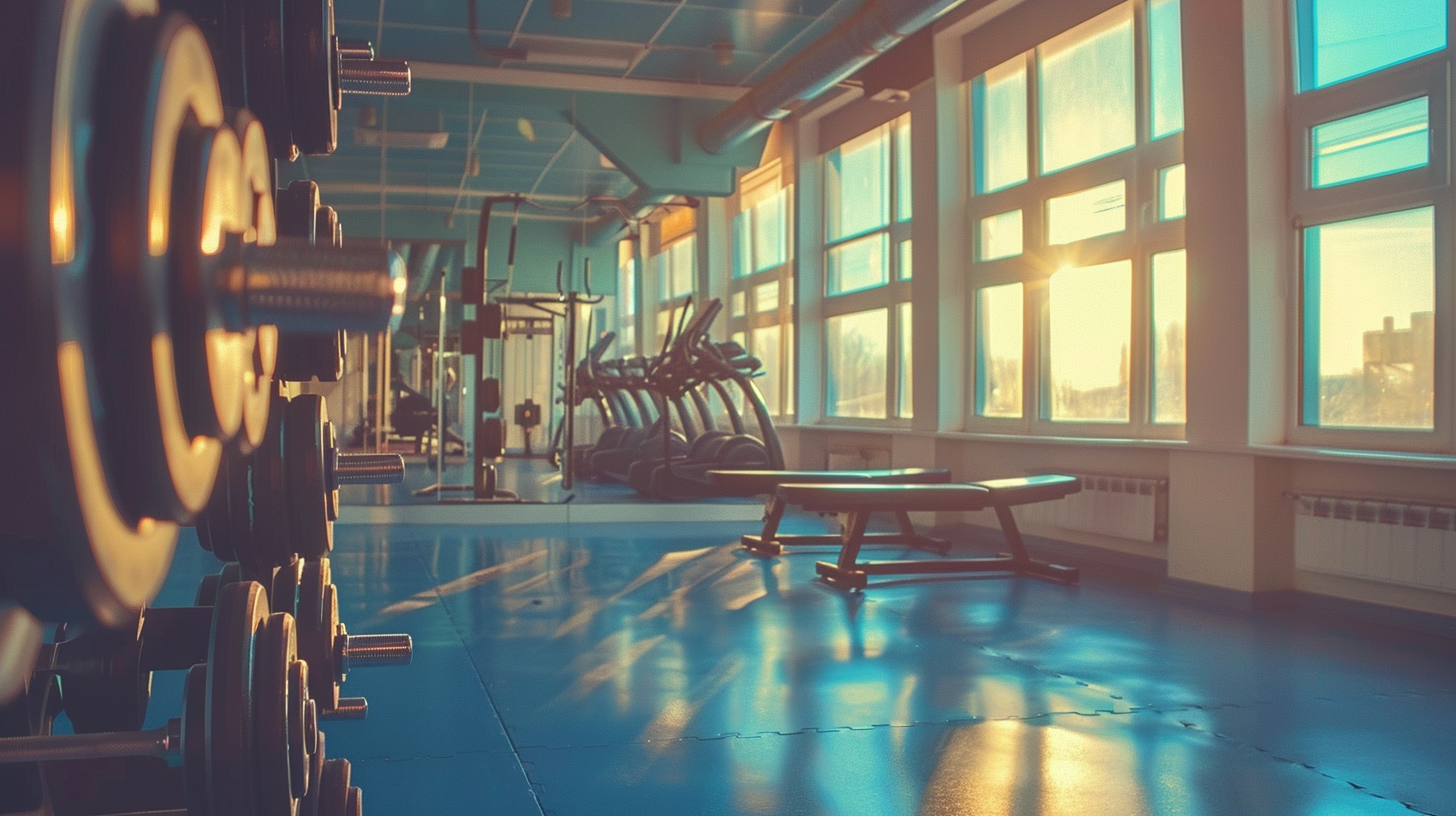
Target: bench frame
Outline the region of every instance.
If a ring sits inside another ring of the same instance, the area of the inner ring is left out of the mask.
[[[844,534],[779,534],[778,529],[789,503],[775,492],[767,499],[763,531],[758,534],[746,534],[740,537],[742,546],[753,554],[770,557],[782,554],[787,546],[844,546]],[[891,533],[872,533],[861,530],[856,543],[856,553],[860,546],[891,545],[906,545],[945,556],[950,551],[951,541],[929,536],[916,532],[907,511],[893,511],[900,531]],[[870,514],[866,512],[861,523],[862,528],[867,522]]]
[[[989,557],[925,560],[858,561],[858,556],[869,535],[865,531],[871,510],[851,509],[839,540],[841,551],[836,562],[816,561],[816,572],[831,586],[861,590],[866,589],[870,575],[931,575],[991,572],[1010,572],[1016,575],[1037,578],[1061,584],[1073,585],[1080,581],[1078,569],[1030,558],[1010,508],[1011,504],[992,504],[1011,552]],[[908,527],[908,517],[902,510],[898,512]]]

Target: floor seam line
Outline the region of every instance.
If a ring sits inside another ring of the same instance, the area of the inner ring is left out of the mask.
[[[436,581],[433,591],[457,636],[474,673],[484,692],[503,734],[511,748],[511,752],[520,770],[538,810],[542,816],[547,816],[547,812],[536,788],[536,784],[527,770],[516,741],[508,728],[492,693],[468,644],[464,633],[445,600],[444,596],[439,590],[439,576],[435,574],[417,544],[413,546],[415,555],[426,570]]]

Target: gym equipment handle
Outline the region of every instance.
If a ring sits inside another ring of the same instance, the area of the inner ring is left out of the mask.
[[[412,637],[406,634],[375,634],[371,635],[340,635],[344,671],[354,668],[410,664],[412,658]]]
[[[259,325],[277,325],[281,330],[325,335],[339,330],[373,332],[394,328],[403,313],[406,288],[405,265],[400,256],[382,248],[338,248],[291,242],[270,246],[247,245],[231,237],[215,260],[217,267],[216,281],[226,328],[236,331]]]
[[[408,62],[403,60],[358,59],[341,58],[339,72],[339,88],[342,93],[399,96],[409,95],[411,88],[411,72]]]
[[[147,731],[52,735],[0,738],[0,763],[45,762],[139,756],[151,756],[169,758],[181,758],[181,719],[171,719],[166,726]]]
[[[336,481],[338,485],[355,484],[398,484],[404,480],[405,468],[403,457],[398,454],[378,454],[340,453],[335,468]]]

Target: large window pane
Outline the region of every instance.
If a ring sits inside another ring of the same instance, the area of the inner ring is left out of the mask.
[[[1131,261],[1121,261],[1093,266],[1059,270],[1051,276],[1049,285],[1048,368],[1050,419],[1057,421],[1127,421],[1129,417],[1129,347],[1131,324]]]
[[[899,366],[897,392],[897,416],[904,418],[913,418],[913,377],[912,304],[907,302],[898,305],[899,339]]]
[[[752,330],[752,354],[762,362],[763,376],[756,378],[755,382],[760,390],[771,413],[778,414],[780,401],[781,365],[780,367],[781,353],[780,345],[781,329],[777,325]]]
[[[1159,188],[1158,203],[1160,220],[1172,220],[1186,217],[1186,178],[1185,165],[1179,164],[1159,170]]]
[[[694,236],[690,236],[672,244],[656,256],[659,279],[659,301],[665,301],[690,294],[693,288],[693,277],[696,253]]]
[[[1312,130],[1312,174],[1314,187],[1326,187],[1393,173],[1426,165],[1429,161],[1430,143],[1429,120],[1429,99],[1423,97],[1315,126]]]
[[[1027,144],[1027,82],[1025,57],[1020,55],[978,76],[972,83],[974,130],[974,157],[977,192],[984,193],[1002,189],[1025,181],[1028,177]]]
[[[992,417],[1022,417],[1023,283],[981,288],[976,294],[977,328],[976,404],[978,415]]]
[[[899,242],[897,265],[897,280],[909,280],[913,278],[913,242],[911,238]]]
[[[1429,428],[1433,426],[1434,362],[1434,210],[1429,207],[1312,227],[1305,231],[1304,423],[1345,427]]]
[[[888,310],[881,308],[863,312],[831,317],[826,320],[826,406],[828,415],[838,417],[886,418]]]
[[[1368,0],[1299,0],[1301,64],[1301,89],[1308,90],[1336,83],[1400,63],[1445,47],[1447,0],[1382,0],[1376,4]]]
[[[909,221],[913,216],[912,188],[911,135],[911,116],[907,112],[894,121],[895,135],[896,203],[897,221]]]
[[[1133,146],[1136,140],[1136,97],[1133,30],[1131,4],[1123,4],[1049,41],[1038,48],[1041,172],[1049,173]]]
[[[1180,0],[1152,0],[1149,6],[1149,34],[1151,69],[1152,138],[1156,139],[1183,130],[1183,90],[1180,19]]]
[[[753,272],[753,231],[752,226],[753,212],[751,209],[740,212],[734,219],[732,227],[733,237],[733,247],[732,276],[737,277],[745,276]]]
[[[1186,418],[1185,392],[1186,388],[1186,251],[1178,251],[1155,254],[1152,258],[1152,340],[1153,366],[1152,421],[1159,423],[1183,423]]]
[[[1018,209],[981,219],[978,226],[978,260],[984,261],[1017,256],[1023,252],[1023,222],[1022,211]]]
[[[787,221],[786,190],[780,190],[778,193],[758,203],[753,209],[753,245],[754,258],[752,267],[753,271],[761,271],[782,265],[787,259]]]
[[[1126,227],[1125,181],[1119,180],[1105,185],[1049,199],[1047,203],[1047,219],[1048,243],[1052,245],[1065,244],[1091,237],[1123,231]]]
[[[753,287],[755,314],[776,313],[779,308],[780,283],[776,280]]]
[[[828,295],[835,295],[885,284],[888,280],[887,264],[888,236],[884,232],[851,241],[828,250],[827,257],[826,290]]]
[[[889,223],[889,142],[887,128],[881,126],[838,147],[826,155],[826,212],[827,238],[833,240],[882,227]]]

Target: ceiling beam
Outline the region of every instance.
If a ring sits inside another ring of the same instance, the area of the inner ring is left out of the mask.
[[[747,88],[684,82],[603,76],[588,74],[438,63],[410,60],[412,75],[417,79],[423,79],[564,90],[725,101],[736,101],[747,92]]]
[[[436,195],[444,197],[455,197],[458,191],[439,186],[363,183],[339,183],[325,182],[325,188],[329,194],[370,194],[377,195],[381,192],[391,195]],[[584,197],[536,193],[528,196],[528,198],[544,202],[576,204],[581,202]],[[466,188],[459,192],[462,198],[507,196],[515,193],[507,191],[477,190]]]

